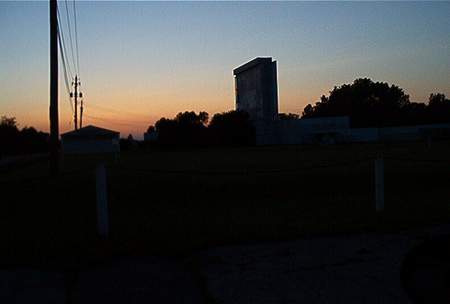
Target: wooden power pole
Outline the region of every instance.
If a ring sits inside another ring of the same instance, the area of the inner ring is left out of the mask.
[[[81,99],[80,112],[80,121],[79,126],[80,124],[80,129],[82,128],[83,122],[83,99]]]
[[[74,122],[75,130],[78,130],[78,94],[78,78],[76,74],[75,76],[75,80],[74,85],[75,89],[74,98],[75,109],[74,114]]]
[[[57,7],[57,0],[49,0],[50,24],[50,105],[49,109],[50,129],[50,171],[51,175],[56,176],[59,172],[59,160],[60,156],[59,141],[59,125],[58,102],[58,52]]]
[[[83,96],[81,92],[79,92],[79,87],[81,84],[80,79],[77,74],[76,76],[75,74],[74,82],[71,83],[74,87],[74,92],[71,92],[70,95],[71,98],[74,97],[74,130],[77,130],[82,127],[82,125],[83,103],[81,99],[80,115],[80,119],[78,124],[78,98],[82,98],[82,96]]]

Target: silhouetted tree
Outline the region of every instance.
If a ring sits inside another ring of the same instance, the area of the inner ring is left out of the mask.
[[[243,111],[231,111],[227,112],[221,113],[214,115],[208,128],[212,139],[212,142],[217,145],[245,145],[254,144],[255,140],[255,130],[249,119],[248,113]]]
[[[207,135],[207,129],[206,125],[208,121],[209,116],[207,112],[200,112],[197,115],[194,111],[188,112],[179,112],[174,119],[162,118],[155,123],[155,128],[158,135],[158,142],[163,145],[181,145],[185,146],[190,145],[202,145],[207,144],[208,140]]]
[[[10,117],[2,116],[0,119],[0,156],[2,155],[23,154],[45,152],[48,150],[48,133],[38,132],[34,127],[25,127],[21,130],[19,130],[15,117]]]
[[[447,99],[445,95],[440,93],[430,95],[427,110],[428,120],[435,123],[439,123],[450,122],[450,99]]]
[[[20,132],[20,140],[21,144],[20,145],[23,152],[33,153],[42,152],[46,152],[48,149],[48,134],[43,132],[38,131],[33,127],[24,127]]]
[[[15,154],[18,147],[19,143],[19,130],[17,126],[16,120],[14,117],[10,117],[2,116],[0,120],[0,139],[1,143],[0,148],[0,155]]]
[[[137,145],[137,144],[132,135],[133,134],[130,134],[126,137],[128,138],[121,138],[119,142],[121,150],[126,151],[131,149],[138,146]]]
[[[427,104],[423,103],[412,102],[408,104],[403,108],[402,120],[398,122],[398,125],[402,124],[403,125],[425,124],[431,122],[427,114]]]
[[[306,117],[305,118],[309,117],[313,117],[314,113],[313,114],[314,110],[314,107],[310,104],[308,104],[304,109],[302,113],[302,117]],[[322,96],[323,98],[326,96]]]
[[[447,104],[450,100],[448,99],[445,98],[447,97],[443,94],[441,93],[438,93],[434,94],[430,94],[429,101],[429,106],[439,106]]]
[[[0,128],[5,129],[12,129],[19,132],[17,124],[16,119],[17,118],[13,117],[2,116],[0,120]]]
[[[409,96],[405,94],[403,90],[397,86],[381,82],[374,82],[366,77],[361,79],[357,79],[351,84],[345,84],[339,87],[335,87],[330,93],[328,97],[322,96],[320,101],[313,106],[311,105],[306,106],[303,112],[303,117],[307,118],[311,117],[342,116],[350,116],[352,127],[377,127],[398,124],[402,119],[402,114],[403,110],[409,103]]]

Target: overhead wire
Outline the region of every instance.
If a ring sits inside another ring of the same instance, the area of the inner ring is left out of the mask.
[[[60,23],[61,17],[59,11],[59,7],[57,11],[58,15],[58,35],[60,32],[60,42],[62,45],[64,52],[67,65],[67,69],[70,77],[68,78],[73,79],[73,76],[70,65],[70,62],[67,57],[68,55],[67,49],[66,46],[64,33],[63,28],[61,22]]]
[[[59,47],[61,55],[64,78],[64,81],[68,96],[68,100],[73,114],[74,112],[74,106],[73,101],[71,97],[71,87],[70,83],[74,80],[74,76],[78,76],[79,80],[79,54],[78,37],[77,22],[76,17],[77,17],[75,0],[73,0],[73,10],[75,41],[75,52],[74,49],[74,44],[72,34],[72,24],[70,16],[69,9],[68,0],[65,0],[66,24],[69,38],[69,42],[66,39],[67,35],[67,31],[65,37],[64,33],[65,29],[63,27],[63,23],[60,12],[58,7],[58,29]],[[70,45],[70,54],[68,51],[68,47],[65,46],[69,43]]]
[[[58,9],[57,31],[60,53],[60,54],[62,61],[63,71],[64,81],[67,92],[69,98],[68,99],[71,109],[72,113],[74,113],[74,107],[72,103],[72,101],[70,97],[70,88],[69,84],[68,75],[68,73],[71,78],[70,70],[70,66],[67,65],[67,59],[65,49],[65,45],[64,41],[63,30],[60,24],[60,20],[59,11]]]
[[[134,127],[139,126],[139,127],[142,125],[138,124],[129,123],[122,121],[118,120],[109,118],[100,117],[89,115],[83,115],[86,117],[91,119],[96,120],[102,121],[114,124],[128,126]]]
[[[79,72],[76,70],[75,57],[73,46],[72,32],[68,6],[67,2],[69,1],[65,0],[65,4],[66,14],[67,20],[66,18],[69,34],[69,40],[70,44],[72,61],[76,74]]]
[[[79,48],[78,37],[77,20],[76,1],[72,0],[73,2],[73,8],[74,26],[76,55],[76,72],[77,70],[76,77],[77,85],[81,85],[80,78],[80,69]],[[80,116],[80,126],[81,128],[84,107],[83,104],[83,99],[81,99]],[[67,7],[67,0],[66,1],[66,9]],[[75,61],[74,64],[75,66]],[[81,93],[80,96],[81,98]]]
[[[79,77],[80,75],[79,60],[79,56],[78,39],[77,22],[76,4],[76,2],[77,1],[73,0],[73,7],[74,21],[75,37],[76,51],[76,55],[77,71]]]
[[[61,43],[59,43],[60,53],[61,51],[61,57],[63,65],[63,69],[64,81],[65,85],[69,98],[68,98],[72,113],[74,113],[74,109],[70,96],[70,92],[69,83],[67,75],[67,70],[66,66],[65,55]],[[60,41],[61,39],[61,38],[58,30],[58,37]]]
[[[132,116],[140,117],[141,118],[146,119],[148,118],[147,115],[140,113],[135,113],[127,111],[116,109],[115,109],[108,107],[101,106],[94,104],[91,103],[90,106],[91,107],[95,109],[99,109],[100,110],[109,112],[113,113],[122,114],[126,114]]]

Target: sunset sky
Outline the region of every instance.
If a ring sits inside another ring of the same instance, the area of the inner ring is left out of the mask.
[[[350,82],[359,77],[366,77],[399,85],[410,95],[412,101],[426,101],[430,93],[441,92],[450,95],[450,2],[181,2],[122,2],[78,1],[77,13],[82,91],[85,96],[85,115],[85,123],[118,130],[124,137],[130,133],[139,139],[149,125],[162,116],[172,117],[178,112],[187,110],[206,111],[211,114],[234,109],[234,82],[232,72],[234,68],[258,56],[269,56],[278,62],[279,111],[301,113],[305,105],[316,101],[335,86]],[[0,8],[0,115],[15,116],[21,127],[29,125],[48,131],[49,77],[49,19],[47,2],[2,2]],[[72,129],[72,116],[61,73],[60,82],[60,126],[62,132]],[[59,1],[61,21],[66,27],[65,2]],[[68,41],[67,27],[63,28]]]

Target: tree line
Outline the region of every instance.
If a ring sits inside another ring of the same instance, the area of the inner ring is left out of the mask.
[[[32,127],[26,127],[19,129],[15,118],[3,116],[0,119],[0,157],[7,155],[30,154],[48,152],[48,144],[49,134],[47,133],[41,132]]]
[[[450,100],[443,94],[438,93],[430,95],[428,103],[416,102],[411,102],[407,94],[400,87],[383,82],[374,82],[370,79],[366,78],[361,78],[356,80],[351,84],[345,84],[339,87],[335,87],[327,96],[323,95],[314,105],[308,104],[304,109],[301,117],[306,118],[340,116],[349,116],[352,127],[381,127],[411,125],[438,123],[446,123],[450,122]]]
[[[162,118],[157,121],[154,126],[150,126],[147,131],[148,134],[156,134],[156,143],[165,146],[188,146],[225,145],[229,146],[250,145],[255,143],[255,131],[247,113],[243,111],[233,111],[235,110],[216,114],[209,121],[209,114],[205,112],[196,113],[192,111],[180,112],[172,119]]]
[[[436,123],[450,123],[450,100],[442,93],[431,94],[427,103],[411,102],[408,95],[400,87],[383,82],[375,82],[367,78],[360,78],[349,84],[345,84],[334,88],[327,96],[323,95],[318,102],[306,106],[301,115],[290,113],[279,113],[279,120],[287,120],[338,116],[348,116],[352,127],[377,127],[400,126]],[[152,144],[167,146],[215,146],[224,145],[229,146],[252,145],[255,141],[255,130],[248,114],[242,111],[231,111],[215,114],[210,120],[208,112],[199,112],[188,111],[180,113],[171,119],[163,117],[147,129],[147,133],[155,136]],[[38,131],[32,127],[25,127],[20,130],[15,119],[2,116],[0,122],[0,155],[35,153],[48,151],[48,134]],[[128,148],[134,142],[131,138],[121,140],[121,147]]]
[[[428,103],[416,102],[411,102],[408,95],[400,87],[383,82],[375,82],[367,78],[359,78],[352,83],[336,87],[327,96],[323,95],[314,105],[308,104],[300,115],[293,113],[279,113],[279,120],[291,120],[338,116],[346,116],[350,118],[351,128],[402,126],[437,123],[450,123],[450,100],[443,94],[438,93],[430,95]],[[230,111],[222,113],[215,114],[208,125],[209,114],[205,112],[186,112],[180,113],[173,119],[162,118],[156,122],[154,126],[150,126],[147,132],[155,134],[155,139],[158,144],[165,145],[246,145],[254,143],[255,139],[254,129],[247,113],[240,111]]]

